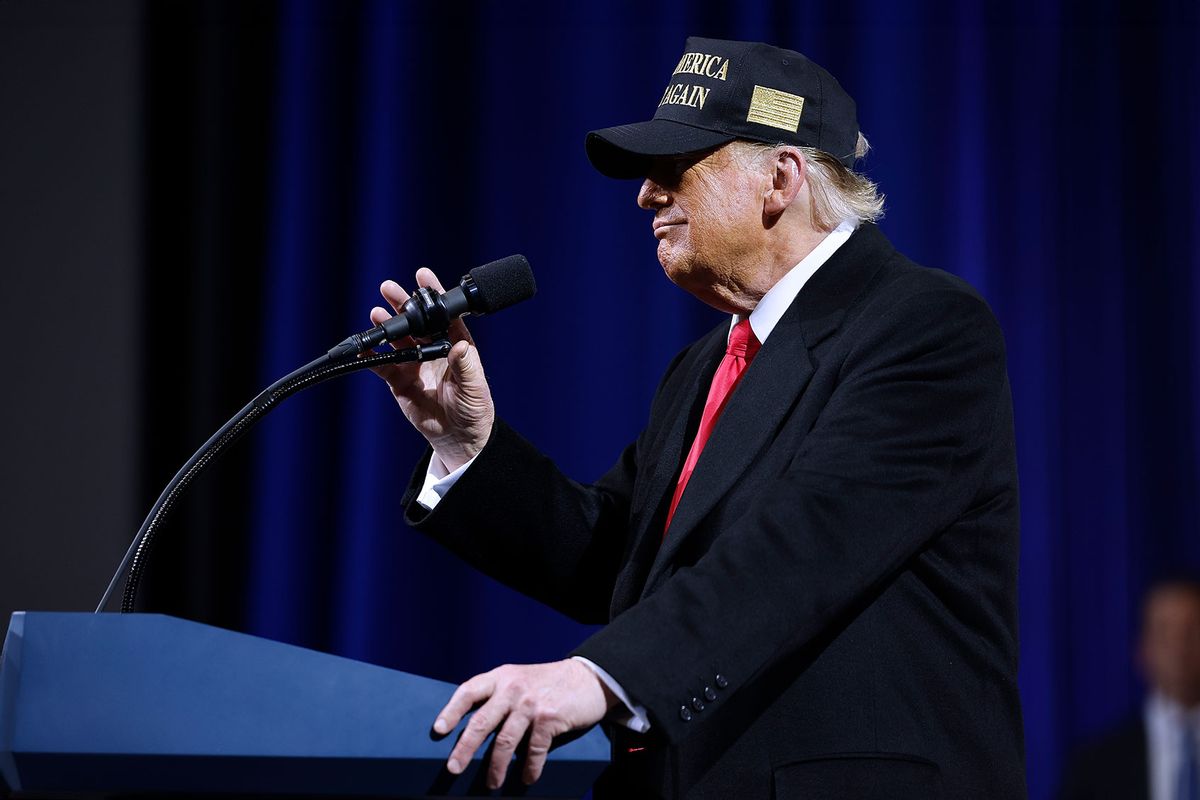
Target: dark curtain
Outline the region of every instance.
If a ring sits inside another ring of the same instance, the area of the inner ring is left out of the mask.
[[[194,447],[263,386],[363,327],[385,277],[410,285],[416,267],[428,264],[450,281],[480,262],[523,251],[536,269],[536,300],[473,324],[500,413],[576,478],[597,477],[641,427],[658,375],[673,354],[720,318],[668,283],[655,259],[648,216],[634,206],[636,183],[604,180],[586,163],[581,140],[588,129],[649,117],[688,34],[763,40],[801,50],[831,70],[858,101],[861,125],[875,147],[865,167],[889,196],[884,231],[913,259],[960,274],[983,291],[1005,327],[1017,417],[1023,508],[1021,586],[1022,677],[1031,797],[1049,797],[1068,749],[1135,708],[1142,692],[1131,661],[1138,597],[1156,574],[1200,565],[1200,337],[1199,156],[1200,29],[1192,2],[931,2],[913,9],[886,2],[579,4],[488,5],[310,2],[243,4],[230,2],[147,4],[145,82],[146,221],[145,260],[145,505]],[[454,681],[504,662],[557,659],[589,631],[476,574],[403,525],[397,498],[423,448],[377,378],[361,373],[289,400],[192,492],[161,539],[148,577],[143,606]]]

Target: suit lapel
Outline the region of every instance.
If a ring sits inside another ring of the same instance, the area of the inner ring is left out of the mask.
[[[680,545],[717,503],[741,478],[750,466],[753,459],[774,435],[812,376],[813,368],[800,329],[794,306],[781,320],[744,375],[718,421],[703,451],[676,510],[666,537],[659,549],[645,585],[647,591],[674,557]]]
[[[849,307],[895,250],[875,225],[865,224],[815,273],[781,319],[737,386],[701,455],[663,541],[642,586],[642,598],[651,593],[687,537],[744,475],[758,455],[777,433],[815,372],[811,352],[838,330]],[[688,426],[690,405],[685,401],[677,404],[677,413],[658,453],[651,491],[644,499],[660,501],[676,477],[690,441],[684,442],[683,437],[696,426]],[[705,369],[697,371],[692,400],[702,404],[727,339],[723,334],[707,343]],[[640,526],[638,547],[645,547],[647,537],[662,535],[660,530],[647,530],[647,521],[661,522],[652,509]],[[632,594],[627,586],[625,597],[632,602]]]
[[[661,543],[663,518],[657,511],[673,490],[681,464],[690,445],[712,377],[725,349],[727,323],[723,323],[699,344],[687,375],[668,407],[666,421],[647,448],[653,459],[648,480],[638,484],[632,507],[641,511],[635,522],[634,541],[631,557],[625,565],[616,583],[611,610],[614,615],[633,604],[644,584],[640,578]]]

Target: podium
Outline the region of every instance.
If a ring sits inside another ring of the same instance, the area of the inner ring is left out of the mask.
[[[0,660],[0,774],[16,796],[90,797],[229,794],[234,795],[377,797],[504,796],[581,797],[609,763],[609,742],[597,728],[551,752],[541,780],[526,788],[515,765],[500,792],[488,792],[480,753],[464,773],[455,777],[443,769],[457,734],[435,741],[430,733],[432,721],[456,688],[451,684],[162,615],[19,612],[12,616]]]

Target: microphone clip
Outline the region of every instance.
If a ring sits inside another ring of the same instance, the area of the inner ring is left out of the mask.
[[[448,329],[452,319],[444,301],[444,295],[437,293],[426,287],[420,287],[411,296],[403,307],[404,315],[408,320],[408,329],[413,335],[432,336],[444,334]]]

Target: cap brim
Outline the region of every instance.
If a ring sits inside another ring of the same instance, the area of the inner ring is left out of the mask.
[[[734,135],[704,129],[666,119],[653,119],[648,121],[612,127],[590,132],[585,141],[586,152],[591,163],[603,175],[619,179],[645,177],[656,157],[680,156],[714,148],[734,140]]]

